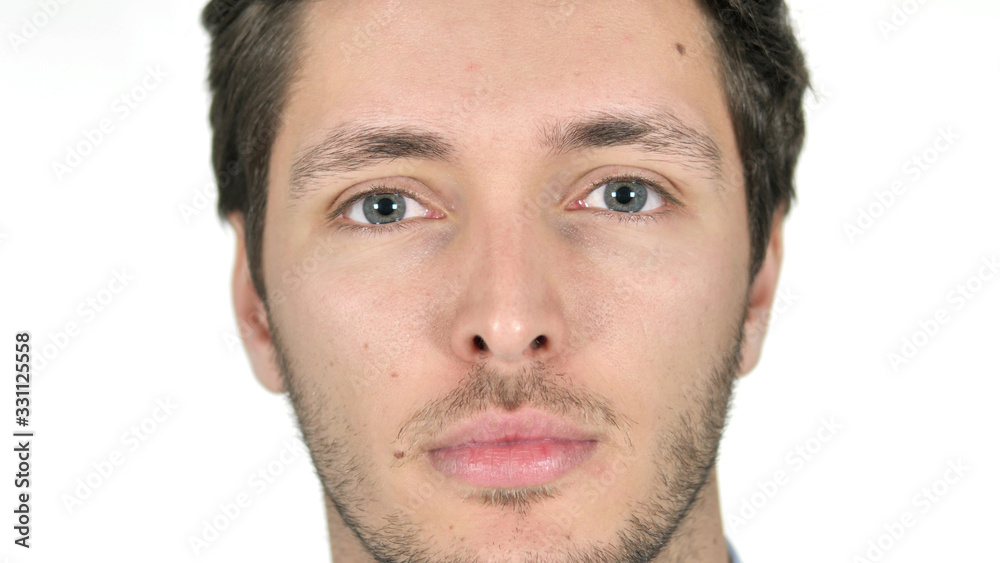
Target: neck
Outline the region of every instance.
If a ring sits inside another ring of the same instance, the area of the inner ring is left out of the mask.
[[[656,563],[673,563],[688,562],[711,563],[729,563],[728,549],[723,532],[723,526],[715,468],[713,467],[687,515],[673,535],[672,540],[656,559]]]

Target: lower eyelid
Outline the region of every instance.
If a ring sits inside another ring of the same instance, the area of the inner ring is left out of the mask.
[[[607,210],[599,210],[598,215],[607,220],[615,220],[623,224],[644,224],[657,222],[667,213],[671,210],[665,209],[654,214],[644,213],[626,213]]]
[[[336,224],[336,229],[348,232],[349,234],[361,236],[374,237],[383,234],[404,230],[412,226],[410,221],[401,221],[393,223],[387,223],[380,225],[368,225],[344,222],[342,221]]]

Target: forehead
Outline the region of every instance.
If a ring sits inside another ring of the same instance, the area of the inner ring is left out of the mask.
[[[361,0],[345,2],[323,1],[306,3],[301,32],[301,50],[295,87],[290,91],[283,128],[295,153],[320,139],[325,129],[360,117],[380,122],[424,120],[436,130],[453,132],[458,144],[472,150],[496,147],[498,139],[513,147],[530,147],[543,134],[538,124],[592,111],[640,110],[644,113],[665,110],[710,136],[727,152],[732,132],[705,17],[693,0],[637,1],[536,0],[532,1],[444,1]]]

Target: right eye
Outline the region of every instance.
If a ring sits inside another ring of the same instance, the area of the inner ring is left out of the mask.
[[[396,222],[415,217],[427,217],[429,212],[424,206],[414,199],[397,192],[378,192],[359,197],[355,202],[349,203],[343,214],[347,219],[363,224],[376,225]]]

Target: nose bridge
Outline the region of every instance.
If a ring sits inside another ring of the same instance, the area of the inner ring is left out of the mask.
[[[472,275],[482,289],[483,305],[494,304],[494,315],[503,315],[514,321],[534,310],[538,310],[543,304],[543,295],[546,291],[546,277],[540,266],[543,247],[531,226],[522,221],[513,220],[498,226],[494,224],[484,229],[484,248]]]
[[[453,337],[453,348],[461,357],[474,361],[486,354],[503,363],[540,359],[555,352],[564,342],[564,329],[553,269],[547,266],[553,243],[545,235],[539,221],[532,220],[523,206],[500,213],[483,214],[473,219],[463,254],[470,257],[467,288],[458,310]]]

